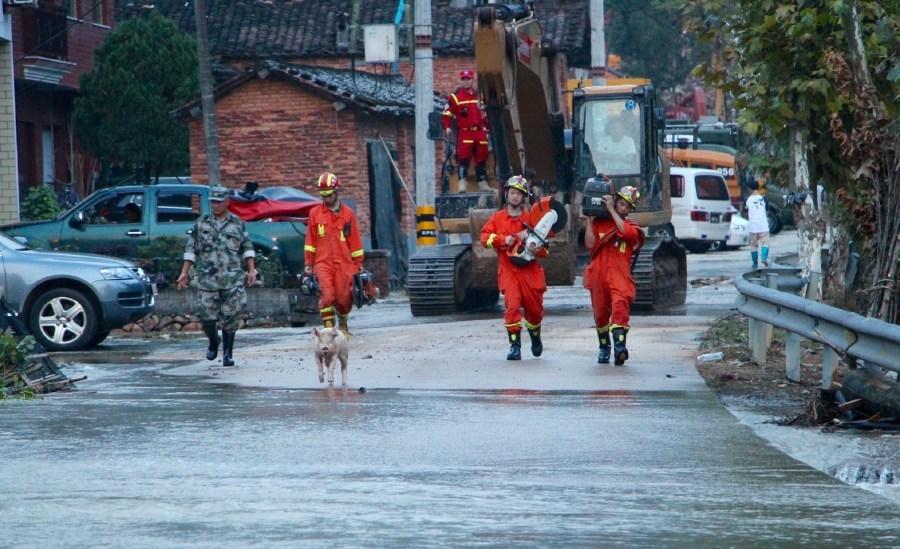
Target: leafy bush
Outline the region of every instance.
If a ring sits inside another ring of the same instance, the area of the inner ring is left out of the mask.
[[[62,211],[54,191],[50,186],[42,184],[31,189],[22,204],[21,214],[22,220],[36,221],[53,219]]]

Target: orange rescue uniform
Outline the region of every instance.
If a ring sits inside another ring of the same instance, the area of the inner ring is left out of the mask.
[[[624,231],[619,231],[613,219],[594,219],[590,227],[596,239],[591,252],[591,261],[583,276],[583,284],[590,292],[596,328],[603,331],[620,327],[628,329],[630,317],[630,307],[636,295],[635,287],[631,274],[632,259],[634,252],[643,245],[644,235],[637,223],[629,219],[624,219]]]
[[[483,227],[481,234],[481,242],[484,247],[497,250],[498,258],[498,287],[504,296],[505,308],[504,322],[508,333],[519,333],[521,329],[522,309],[524,309],[525,325],[530,331],[541,326],[543,314],[543,293],[547,290],[543,267],[535,259],[524,266],[518,266],[512,263],[507,252],[506,237],[512,236],[518,239],[517,234],[524,230],[527,217],[525,212],[515,217],[510,215],[506,209],[495,212]],[[548,253],[547,248],[541,248],[536,255],[544,258]]]
[[[482,112],[477,94],[474,90],[460,87],[450,95],[447,106],[442,117],[442,125],[445,130],[451,128],[452,119],[457,121],[457,159],[460,165],[468,165],[469,159],[474,158],[477,166],[485,163],[488,157],[487,121]]]
[[[353,301],[352,292],[353,275],[361,269],[364,261],[364,251],[356,217],[350,208],[341,203],[337,211],[332,210],[323,204],[314,207],[310,212],[305,243],[305,265],[312,266],[320,287],[320,313],[326,325],[333,325],[335,310],[342,316],[348,315],[352,308]]]

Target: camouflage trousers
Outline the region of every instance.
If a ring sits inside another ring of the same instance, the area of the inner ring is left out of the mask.
[[[199,291],[200,307],[197,314],[201,321],[215,321],[222,330],[233,332],[238,331],[239,323],[244,317],[247,300],[244,286],[240,285],[234,288],[215,291]]]

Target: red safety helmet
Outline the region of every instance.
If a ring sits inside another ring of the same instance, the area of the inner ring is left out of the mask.
[[[460,79],[473,79],[474,77],[474,72],[470,69],[467,69],[460,71],[459,76]]]
[[[318,190],[321,196],[327,196],[331,194],[336,190],[340,188],[340,181],[336,175],[329,172],[325,172],[319,176],[317,183]]]
[[[637,208],[637,203],[640,197],[640,193],[636,187],[628,185],[623,187],[616,193],[618,197],[622,198],[624,200],[633,208]]]

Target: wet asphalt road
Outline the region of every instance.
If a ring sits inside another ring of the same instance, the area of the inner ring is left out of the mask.
[[[27,524],[27,534],[0,541],[17,547],[88,546],[107,543],[113,546],[446,546],[741,546],[793,545],[897,546],[896,509],[875,496],[842,484],[783,455],[736,422],[708,392],[667,393],[490,391],[298,391],[260,390],[208,384],[162,374],[155,365],[132,364],[114,370],[79,366],[93,381],[77,393],[41,401],[5,404],[0,421],[4,478],[0,517],[5,537]]]
[[[174,365],[142,362],[147,350],[171,349],[188,357],[199,353],[199,342],[113,340],[99,352],[78,354],[69,374],[90,376],[77,392],[35,401],[0,402],[0,460],[4,465],[0,493],[0,546],[32,547],[104,545],[138,547],[175,546],[511,546],[534,547],[607,546],[898,546],[896,525],[900,509],[886,499],[844,484],[784,455],[740,423],[707,391],[546,391],[312,390],[268,390],[204,383],[198,378],[166,375]],[[725,282],[693,287],[688,307],[715,312],[731,308]],[[722,276],[737,265],[739,252],[693,257],[691,278]],[[587,314],[569,289],[547,297],[549,314]],[[398,301],[364,320],[385,326],[400,325],[403,305]],[[259,342],[279,337],[279,330],[252,335]]]

